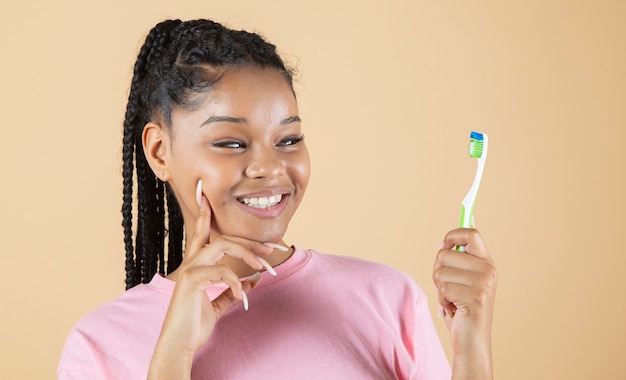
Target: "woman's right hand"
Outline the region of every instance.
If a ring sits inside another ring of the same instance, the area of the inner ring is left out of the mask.
[[[226,255],[242,260],[252,268],[260,270],[264,268],[262,261],[257,255],[268,255],[274,250],[261,243],[237,237],[221,236],[210,242],[211,209],[206,197],[199,191],[199,212],[193,237],[188,248],[189,255],[185,256],[179,268],[175,287],[155,350],[150,365],[148,379],[181,379],[190,377],[192,363],[195,352],[207,342],[218,320],[230,309],[243,300],[247,305],[247,298],[245,294],[253,289],[260,279],[260,275],[254,275],[242,282],[232,269],[218,262]],[[230,287],[212,301],[206,296],[207,285],[224,282]]]

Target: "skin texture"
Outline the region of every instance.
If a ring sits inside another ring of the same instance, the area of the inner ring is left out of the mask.
[[[216,87],[199,99],[199,106],[193,110],[173,109],[171,129],[155,121],[146,125],[143,134],[144,151],[154,173],[171,186],[179,202],[188,234],[185,257],[180,267],[167,277],[177,282],[151,363],[148,379],[189,379],[194,354],[209,338],[217,321],[252,290],[257,282],[254,276],[243,281],[239,279],[264,269],[257,258],[262,257],[273,266],[280,264],[292,253],[270,248],[262,243],[277,243],[284,246],[283,235],[305,192],[310,172],[308,152],[303,140],[296,99],[289,85],[281,74],[271,69],[241,68],[228,71]],[[453,350],[453,379],[492,379],[490,335],[496,283],[495,267],[477,230],[459,229],[447,233],[435,262],[433,278],[438,290],[439,302],[445,311],[445,322],[450,330]],[[270,196],[282,193],[282,202],[272,210],[259,212],[241,204],[241,198]],[[225,282],[230,287],[211,303],[206,295],[206,285]],[[466,254],[453,251],[455,245],[466,246]],[[199,179],[203,183],[197,193]]]

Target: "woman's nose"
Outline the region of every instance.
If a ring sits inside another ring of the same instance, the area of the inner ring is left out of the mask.
[[[255,153],[246,169],[245,174],[250,178],[258,178],[271,179],[279,177],[281,175],[285,174],[285,166],[282,160],[278,156],[274,149],[262,149]]]

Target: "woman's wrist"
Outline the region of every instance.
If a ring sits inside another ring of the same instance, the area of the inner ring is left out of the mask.
[[[476,345],[460,354],[455,353],[453,356],[452,365],[453,380],[478,379],[485,380],[489,380],[493,379],[493,365],[491,347],[490,342],[480,345]]]
[[[190,351],[180,350],[173,350],[163,347],[158,342],[150,363],[148,376],[148,380],[167,380],[171,379],[173,380],[190,379],[194,353]]]

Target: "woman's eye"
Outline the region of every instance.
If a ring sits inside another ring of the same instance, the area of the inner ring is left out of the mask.
[[[292,137],[290,137],[283,140],[279,143],[279,146],[292,146],[297,144],[304,140],[304,135],[300,135],[302,136]]]
[[[215,147],[224,148],[237,149],[244,148],[246,147],[244,143],[240,141],[234,140],[223,140],[225,141],[220,141],[214,142],[211,144]]]

